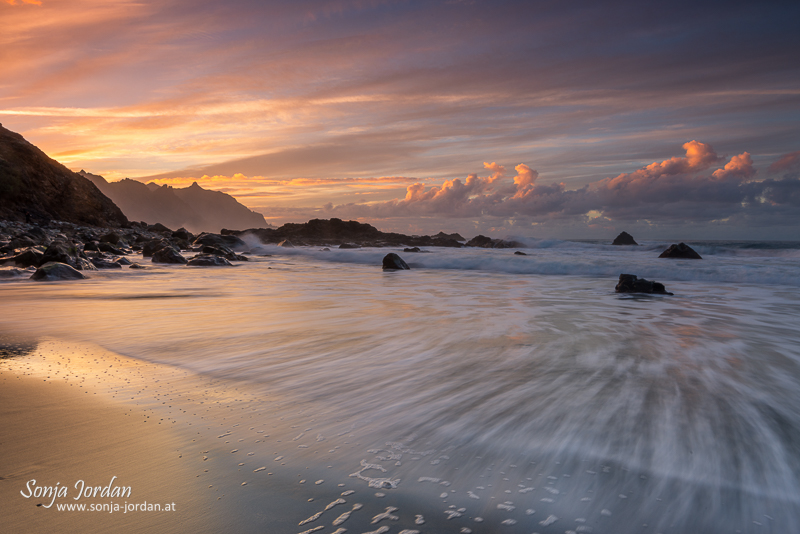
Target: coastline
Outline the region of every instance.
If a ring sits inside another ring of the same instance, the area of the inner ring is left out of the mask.
[[[90,345],[44,339],[30,354],[0,360],[0,425],[3,429],[2,447],[3,461],[0,470],[0,498],[4,504],[4,526],[15,532],[45,532],[62,531],[85,532],[260,532],[277,518],[264,516],[256,522],[252,513],[242,513],[251,503],[237,494],[238,477],[228,468],[214,469],[214,444],[194,429],[197,417],[177,421],[177,413],[194,411],[201,402],[174,400],[165,412],[154,405],[164,396],[164,387],[189,393],[200,379],[180,370],[127,358]]]

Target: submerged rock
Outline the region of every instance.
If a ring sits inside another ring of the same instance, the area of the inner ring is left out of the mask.
[[[107,260],[106,258],[96,257],[91,260],[92,264],[98,269],[121,269],[122,265],[119,263]]]
[[[132,263],[129,268],[132,269],[146,269],[147,267],[142,265],[138,263]]]
[[[294,248],[294,244],[291,241],[287,240],[281,240],[277,245],[277,246],[287,248]]]
[[[83,279],[87,277],[71,266],[67,264],[58,262],[48,262],[37,269],[30,278],[31,280],[42,281],[68,280]]]
[[[628,274],[620,274],[619,281],[614,290],[619,293],[639,293],[658,294],[673,295],[673,293],[667,292],[664,285],[658,282],[638,278],[636,275]]]
[[[700,255],[690,247],[684,243],[673,244],[660,255],[659,258],[695,259],[703,259]]]
[[[638,245],[638,244],[631,235],[624,231],[616,237],[612,243],[612,245]]]
[[[404,252],[414,253],[418,253],[422,251],[421,250],[419,247],[413,247],[409,248],[404,248]]]
[[[30,272],[25,270],[14,268],[8,269],[0,269],[0,278],[15,278],[22,277]]]
[[[233,266],[224,256],[209,254],[199,254],[188,261],[187,265],[190,266]]]
[[[411,268],[408,265],[400,256],[395,253],[389,253],[383,258],[382,265],[384,270],[407,270]]]
[[[514,254],[514,255],[527,256],[527,254],[523,252],[519,251],[515,251]]]

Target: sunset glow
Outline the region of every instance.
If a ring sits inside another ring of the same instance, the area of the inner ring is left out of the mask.
[[[180,187],[193,183],[229,193],[276,224],[333,216],[369,221],[386,230],[484,232],[575,237],[607,236],[621,228],[645,228],[657,235],[785,237],[796,232],[800,137],[800,74],[796,58],[798,8],[780,4],[710,4],[644,9],[622,2],[563,7],[529,2],[428,2],[323,0],[307,2],[68,0],[5,0],[0,5],[0,121],[62,163],[116,180],[127,177]]]

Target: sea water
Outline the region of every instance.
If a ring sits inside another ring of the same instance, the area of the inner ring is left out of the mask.
[[[432,249],[419,253],[399,253],[413,268],[409,271],[381,271],[380,260],[390,249],[279,248],[251,242],[251,261],[229,269],[155,265],[145,271],[97,271],[86,281],[58,283],[2,282],[0,330],[90,341],[127,356],[172,365],[247,388],[257,398],[282,399],[269,413],[295,428],[281,440],[283,448],[330,451],[324,461],[306,453],[301,462],[313,472],[323,470],[386,499],[387,511],[377,522],[391,526],[393,513],[419,519],[415,530],[435,532],[794,532],[800,529],[800,243],[691,242],[704,260],[660,260],[657,255],[670,243],[647,243],[638,247],[616,247],[594,242],[531,240],[521,250]],[[621,295],[613,289],[621,272],[664,283],[672,295]],[[276,466],[274,455],[256,451],[256,464]],[[329,523],[351,508],[351,502],[327,512]],[[296,533],[316,525],[298,516]]]

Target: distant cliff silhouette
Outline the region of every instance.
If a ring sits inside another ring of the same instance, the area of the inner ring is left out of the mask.
[[[183,227],[194,233],[205,232],[218,232],[223,228],[263,228],[268,226],[263,216],[250,210],[228,194],[204,189],[195,182],[187,188],[174,188],[168,185],[160,186],[154,183],[145,184],[136,180],[126,179],[115,182],[108,182],[101,176],[81,171],[80,174],[93,182],[100,190],[114,201],[131,220],[162,224],[172,229]]]
[[[111,227],[127,226],[128,221],[122,211],[90,181],[50,158],[42,151],[24,139],[21,135],[0,126],[0,219],[22,221],[45,224],[53,220],[71,222],[76,224]]]

